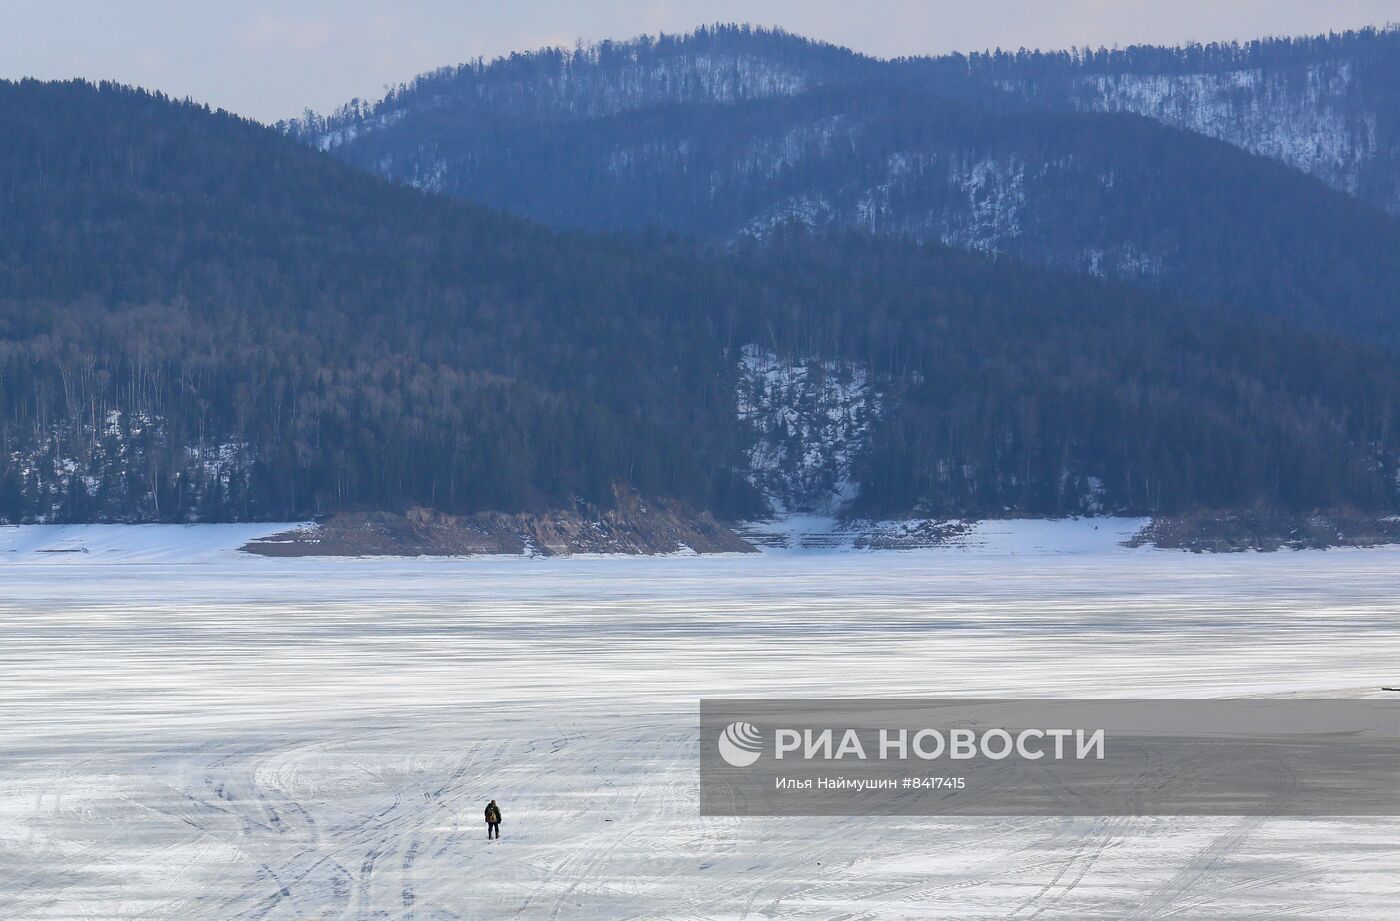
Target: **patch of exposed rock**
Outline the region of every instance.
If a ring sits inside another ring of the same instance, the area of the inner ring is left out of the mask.
[[[912,519],[907,521],[886,522],[866,526],[854,539],[853,546],[857,549],[890,550],[905,550],[944,546],[964,538],[973,531],[974,523],[958,520]]]
[[[583,503],[571,510],[557,510],[539,514],[487,512],[470,515],[452,515],[418,506],[403,512],[377,511],[342,512],[314,524],[250,542],[240,549],[265,556],[374,556],[567,555],[583,553],[630,554],[756,552],[753,546],[708,514],[668,499],[645,499],[619,488],[613,507],[605,510]]]
[[[1166,549],[1182,549],[1199,552],[1273,551],[1283,549],[1318,549],[1334,547],[1364,547],[1400,543],[1400,516],[1380,516],[1344,511],[1305,515],[1256,511],[1237,512],[1205,512],[1157,517],[1127,543],[1133,547],[1150,545]]]

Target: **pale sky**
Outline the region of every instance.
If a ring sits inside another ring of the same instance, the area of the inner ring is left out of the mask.
[[[0,0],[0,77],[114,79],[196,99],[265,121],[296,115],[307,106],[324,112],[355,96],[369,99],[425,70],[520,50],[660,32],[686,32],[703,23],[738,22],[775,26],[881,57],[1001,48],[1046,48],[1245,39],[1267,35],[1297,35],[1400,22],[1400,0],[835,0],[434,0],[240,0]]]

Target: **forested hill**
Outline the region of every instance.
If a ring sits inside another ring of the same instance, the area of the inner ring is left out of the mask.
[[[0,195],[0,319],[6,450],[0,456],[5,516],[284,517],[349,505],[388,505],[409,499],[450,510],[543,508],[608,497],[614,478],[737,514],[755,507],[746,486],[724,472],[738,465],[737,435],[728,412],[716,419],[713,394],[733,378],[707,317],[717,299],[734,300],[690,265],[626,246],[554,233],[503,215],[396,187],[301,147],[254,123],[117,86],[0,82]]]
[[[1219,43],[1172,48],[1136,46],[1125,49],[1052,53],[1024,52],[902,62],[912,79],[948,81],[972,78],[980,85],[994,86],[1047,107],[1095,112],[1132,112],[1212,137],[1283,162],[1392,213],[1400,215],[1400,27],[1312,37],[1267,39],[1243,43]]]
[[[1157,283],[1195,297],[1227,300],[1325,329],[1400,342],[1393,292],[1400,283],[1400,222],[1388,214],[1400,169],[1398,32],[1363,33],[1313,45],[1274,43],[1241,49],[1140,49],[1114,56],[997,55],[880,61],[778,32],[719,26],[690,35],[517,55],[426,74],[373,105],[356,102],[329,117],[309,116],[283,129],[353,164],[410,185],[488,204],[559,226],[596,230],[661,227],[721,240],[766,235],[781,223],[902,235],[980,251],[1009,253],[1064,269]]]
[[[856,497],[849,510],[872,514],[1144,512],[1227,506],[1395,508],[1399,378],[1391,357],[1217,306],[1207,310],[1166,296],[915,242],[777,231],[768,243],[712,253],[660,238],[603,238],[555,231],[492,211],[379,180],[254,123],[125,87],[32,82],[0,83],[0,511],[5,521],[287,519],[347,508],[380,509],[419,504],[452,512],[608,506],[617,484],[737,518],[792,499],[776,466],[832,449],[795,391],[859,397],[835,463]]]

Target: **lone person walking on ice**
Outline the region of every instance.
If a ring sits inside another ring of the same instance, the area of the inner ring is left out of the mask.
[[[499,839],[500,835],[499,828],[502,818],[500,809],[494,799],[489,802],[485,808],[485,819],[488,829],[488,841],[493,837]]]

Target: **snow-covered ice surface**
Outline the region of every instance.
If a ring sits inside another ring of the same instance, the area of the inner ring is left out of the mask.
[[[171,525],[167,524],[124,525],[116,524],[37,525],[0,526],[0,564],[20,562],[28,563],[45,562],[122,563],[145,562],[202,563],[239,557],[238,549],[249,541],[305,526],[305,522],[295,523],[210,524]]]
[[[876,918],[1392,918],[1400,897],[1400,820],[1248,818],[702,819],[697,814],[697,698],[794,695],[1181,696],[1365,694],[1400,678],[1400,551],[1392,549],[1205,556],[1084,544],[1078,553],[1050,553],[1044,537],[1002,536],[1009,549],[799,553],[654,559],[296,560],[241,557],[217,549],[201,563],[67,554],[61,567],[30,553],[0,569],[0,918],[18,919]],[[487,844],[480,809],[494,796],[505,811],[502,840]]]

